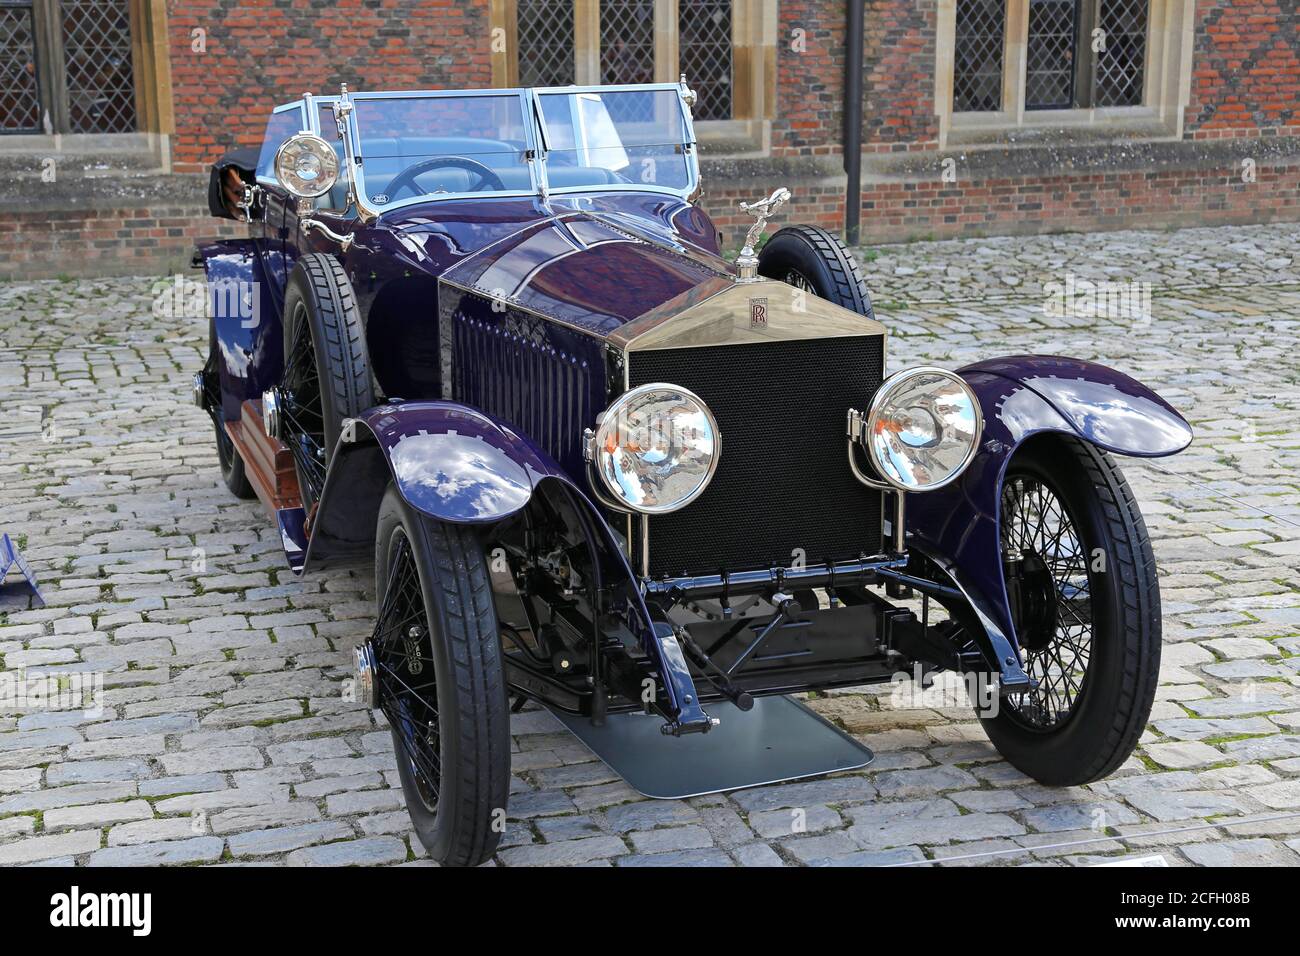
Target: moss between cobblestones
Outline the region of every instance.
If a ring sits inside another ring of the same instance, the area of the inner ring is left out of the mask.
[[[1148,770],[1154,773],[1164,772],[1164,768],[1143,752],[1138,752],[1133,755]]]
[[[1255,738],[1275,736],[1276,732],[1256,734],[1244,734],[1228,735],[1204,738],[1201,742],[1211,746],[1217,746],[1226,743]]]

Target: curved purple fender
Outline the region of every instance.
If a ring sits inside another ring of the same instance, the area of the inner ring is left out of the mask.
[[[615,580],[594,582],[609,595],[610,607],[630,629],[662,675],[672,721],[679,726],[692,725],[698,729],[711,723],[702,709],[682,651],[670,628],[656,628],[623,549],[599,509],[544,451],[500,421],[472,407],[449,401],[423,401],[382,405],[357,417],[355,426],[340,439],[315,516],[304,570],[353,560],[372,551],[379,504],[390,479],[410,506],[435,519],[456,523],[492,524],[521,511],[543,482],[557,482],[580,514],[589,543],[614,570]]]
[[[264,390],[278,383],[283,363],[283,342],[279,317],[279,304],[275,301],[273,287],[266,279],[261,258],[252,239],[219,241],[201,246],[197,254],[203,261],[220,360],[218,364],[223,414],[226,421],[239,422],[242,401],[260,398]]]
[[[1180,414],[1154,392],[1126,375],[1098,364],[1060,357],[1024,355],[984,361],[956,370],[975,392],[985,418],[981,449],[961,479],[945,489],[907,496],[908,545],[940,561],[977,606],[1018,648],[1007,596],[1001,556],[999,518],[1003,474],[1017,447],[1032,436],[1047,432],[1072,434],[1116,454],[1145,457],[1173,455],[1190,445],[1193,431]]]

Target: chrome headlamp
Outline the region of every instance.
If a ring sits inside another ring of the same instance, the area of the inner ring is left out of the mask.
[[[274,163],[275,174],[280,183],[297,197],[309,199],[318,197],[328,192],[338,180],[339,170],[338,158],[334,150],[323,138],[304,131],[286,140],[277,151]]]
[[[902,371],[885,380],[877,392],[865,417],[851,410],[849,419],[856,424],[854,436],[870,457],[877,473],[890,485],[902,491],[917,492],[938,489],[957,479],[971,463],[979,444],[983,422],[976,396],[965,381],[950,371],[933,367],[919,367]]]
[[[720,435],[715,418],[701,399],[681,386],[655,382],[635,388],[620,396],[597,420],[596,428],[585,431],[585,456],[600,488],[611,497],[611,505],[646,514],[661,514],[676,511],[695,500],[709,484],[720,459]]]

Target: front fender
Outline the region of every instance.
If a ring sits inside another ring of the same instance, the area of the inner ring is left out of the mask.
[[[669,628],[656,627],[625,553],[602,513],[549,455],[505,424],[472,407],[443,400],[384,405],[364,413],[339,441],[313,522],[304,570],[348,562],[373,553],[377,509],[390,479],[409,505],[435,519],[456,523],[490,525],[522,511],[542,482],[555,482],[577,510],[588,542],[594,553],[593,568],[605,568],[595,586],[609,595],[609,609],[629,627],[662,676],[670,726],[708,729],[710,717],[703,711],[676,637]]]
[[[1118,371],[1092,363],[1050,356],[1014,356],[971,364],[956,371],[974,390],[985,420],[981,448],[960,480],[941,490],[907,496],[907,528],[909,543],[923,553],[938,558],[1015,646],[1019,648],[1006,590],[1000,542],[1000,502],[1005,471],[1017,448],[1031,437],[1045,433],[1061,433],[1086,440],[1112,453],[1142,457],[1158,457],[1181,452],[1192,440],[1191,428],[1179,413],[1152,390]]]
[[[490,524],[509,517],[525,507],[541,479],[563,474],[539,449],[495,419],[469,406],[443,400],[381,405],[354,419],[337,446],[313,522],[308,564],[316,568],[350,561],[370,552],[380,499],[390,479],[411,507],[438,520],[466,524]]]
[[[957,371],[964,377],[977,373],[990,374],[1025,387],[1049,406],[1050,411],[1025,399],[1016,400],[1008,411],[997,410],[1020,440],[1037,431],[1062,430],[1060,422],[1080,437],[1108,451],[1135,457],[1162,457],[1180,452],[1192,442],[1192,430],[1181,414],[1155,392],[1125,374],[1098,364],[1056,356],[1021,355],[999,358],[972,364]],[[984,408],[986,423],[991,413],[988,406]]]

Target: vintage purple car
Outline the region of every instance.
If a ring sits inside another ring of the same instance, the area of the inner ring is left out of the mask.
[[[764,221],[790,196],[783,189],[744,207],[757,218],[735,266],[722,256],[722,234],[695,203],[702,190],[686,82],[623,87],[308,95],[273,111],[259,156],[231,157],[214,168],[214,213],[248,219],[251,236],[200,248],[214,303],[208,362],[194,382],[194,400],[212,415],[223,477],[233,494],[260,497],[273,513],[294,571],[374,560],[378,624],[356,651],[355,691],[390,725],[408,808],[422,844],[441,862],[474,865],[491,856],[500,838],[511,782],[510,709],[536,699],[578,731],[628,719],[660,768],[733,722],[760,735],[715,759],[762,760],[762,734],[779,735],[779,711],[755,723],[756,706],[795,693],[958,671],[992,691],[978,709],[989,737],[1010,763],[1047,785],[1079,784],[1109,774],[1132,752],[1152,705],[1160,655],[1161,605],[1151,544],[1133,495],[1111,454],[1156,457],[1180,452],[1193,437],[1185,420],[1153,391],[1109,368],[1061,357],[1016,354],[950,370],[919,366],[885,377],[886,334],[849,250],[823,228],[787,225],[754,254]],[[222,203],[224,176],[243,180],[238,209]],[[252,314],[219,305],[252,295]]]

